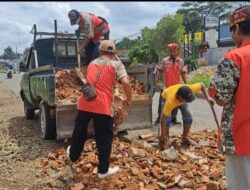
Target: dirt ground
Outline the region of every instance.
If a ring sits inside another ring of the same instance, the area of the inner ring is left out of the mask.
[[[37,174],[40,167],[40,161],[41,157],[47,156],[49,152],[53,151],[56,147],[65,146],[67,145],[64,142],[52,141],[45,141],[40,138],[34,120],[29,121],[25,120],[23,110],[23,105],[21,99],[15,95],[15,94],[8,90],[0,80],[0,190],[40,190],[50,189],[47,184],[50,179],[49,177],[39,178],[35,176]]]
[[[28,121],[24,119],[23,106],[21,99],[11,91],[0,80],[0,190],[69,190],[93,189],[98,190],[114,189],[109,187],[113,184],[117,185],[115,189],[139,190],[168,189],[174,190],[187,189],[212,190],[211,185],[217,187],[213,189],[225,190],[224,157],[216,150],[215,141],[216,137],[212,132],[209,138],[204,134],[204,140],[200,141],[202,139],[196,140],[201,135],[197,135],[192,139],[197,141],[196,146],[191,151],[196,154],[200,152],[201,159],[197,160],[196,156],[191,157],[184,154],[179,154],[177,161],[166,163],[158,150],[152,151],[148,157],[132,158],[128,155],[129,151],[135,154],[132,150],[137,150],[134,145],[122,143],[117,139],[115,140],[113,153],[111,156],[112,164],[119,165],[124,171],[109,180],[97,180],[95,171],[97,163],[95,159],[91,159],[96,150],[92,142],[88,143],[86,153],[82,161],[75,165],[75,169],[79,171],[79,166],[83,171],[75,182],[81,187],[69,188],[73,185],[68,181],[64,181],[58,180],[60,176],[59,171],[53,168],[51,164],[63,163],[65,167],[65,148],[68,146],[69,142],[50,140],[44,140],[39,137],[39,131],[37,127],[37,119]],[[146,182],[142,182],[139,170],[144,166],[149,171],[144,171],[144,177]],[[173,181],[173,188],[168,188],[163,182],[167,180],[166,176]],[[134,137],[137,137],[144,132],[138,130],[133,132]],[[158,127],[154,127],[152,131],[154,137],[157,133]],[[44,167],[41,166],[41,160],[50,164]],[[145,188],[149,181],[154,188]],[[188,188],[177,187],[185,182]],[[49,170],[43,175],[39,175],[45,168]],[[181,131],[181,126],[175,127],[177,131]],[[183,170],[182,172],[183,167],[187,167],[191,171]],[[53,161],[55,155],[58,156],[56,162]],[[87,163],[86,158],[90,163],[83,165],[81,163]],[[209,145],[208,138],[213,143]],[[62,152],[56,155],[55,151]],[[203,149],[201,144],[206,144]],[[181,175],[183,180],[179,180]],[[63,161],[58,158],[64,159]],[[94,148],[91,148],[92,144]]]

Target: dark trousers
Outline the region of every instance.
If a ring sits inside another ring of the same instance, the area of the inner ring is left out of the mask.
[[[162,107],[163,107],[162,103],[163,99],[162,101],[162,95],[163,89],[161,89],[159,98],[158,109],[158,117],[160,117],[162,112]]]
[[[98,43],[95,44],[92,40],[90,40],[85,49],[85,58],[84,65],[88,66],[90,62],[94,59],[95,59],[93,55],[94,51],[96,47],[97,45],[98,47]],[[98,57],[96,54],[95,57],[97,56],[98,58],[99,54],[98,52]]]
[[[102,174],[107,172],[109,167],[110,157],[112,147],[113,131],[113,119],[111,116],[82,111],[78,110],[74,129],[73,134],[71,139],[70,156],[70,160],[74,162],[75,161],[80,157],[82,150],[83,152],[85,142],[87,139],[87,131],[88,125],[91,119],[93,119],[95,135],[96,147],[97,145],[99,163],[98,168],[98,173],[102,173]]]
[[[91,61],[99,57],[99,47],[100,43],[99,42],[95,43],[92,40],[92,38],[87,45],[85,49],[85,60],[84,65],[87,65],[88,66]],[[107,40],[109,39],[109,33],[111,32],[106,32],[108,33],[104,34],[104,39]]]

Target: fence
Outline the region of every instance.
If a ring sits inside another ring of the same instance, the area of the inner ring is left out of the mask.
[[[205,54],[204,52],[204,57],[207,61],[208,59],[208,64],[211,65],[213,65],[218,64],[224,53],[233,48],[235,48],[235,46],[230,46],[232,47],[227,47],[213,48],[209,48],[207,52]]]

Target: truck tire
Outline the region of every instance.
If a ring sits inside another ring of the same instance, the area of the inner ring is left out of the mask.
[[[40,136],[44,139],[54,139],[56,135],[56,128],[54,124],[54,122],[52,122],[52,120],[50,116],[50,107],[45,103],[40,103],[39,108],[39,122]]]
[[[24,98],[24,111],[25,117],[27,120],[31,120],[34,119],[35,115],[35,110],[34,109],[30,109],[28,105],[28,103]]]

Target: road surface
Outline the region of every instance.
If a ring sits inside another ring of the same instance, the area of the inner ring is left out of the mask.
[[[8,79],[7,76],[7,74],[5,73],[0,73],[0,81],[1,81],[13,92],[19,96],[20,88],[20,83],[22,75],[22,73],[18,74],[19,73],[15,73],[14,72],[13,77],[12,79]]]
[[[208,103],[203,99],[196,98],[196,100],[190,104],[191,109],[193,114],[193,118],[194,120],[192,126],[192,130],[196,130],[209,129],[213,130],[217,128],[216,125],[212,112],[212,111]],[[2,81],[6,86],[8,88],[19,97],[20,87],[20,82],[22,74],[23,73],[19,74],[18,73],[14,74],[12,79],[7,79],[7,77],[6,73],[0,73],[0,81]],[[155,93],[154,97],[153,98],[152,110],[153,114],[153,122],[154,122],[157,116],[159,93]],[[221,117],[222,108],[216,105],[214,105],[219,122]],[[180,122],[181,120],[181,114],[179,110],[177,118]],[[175,129],[181,129],[181,126],[176,126]]]

